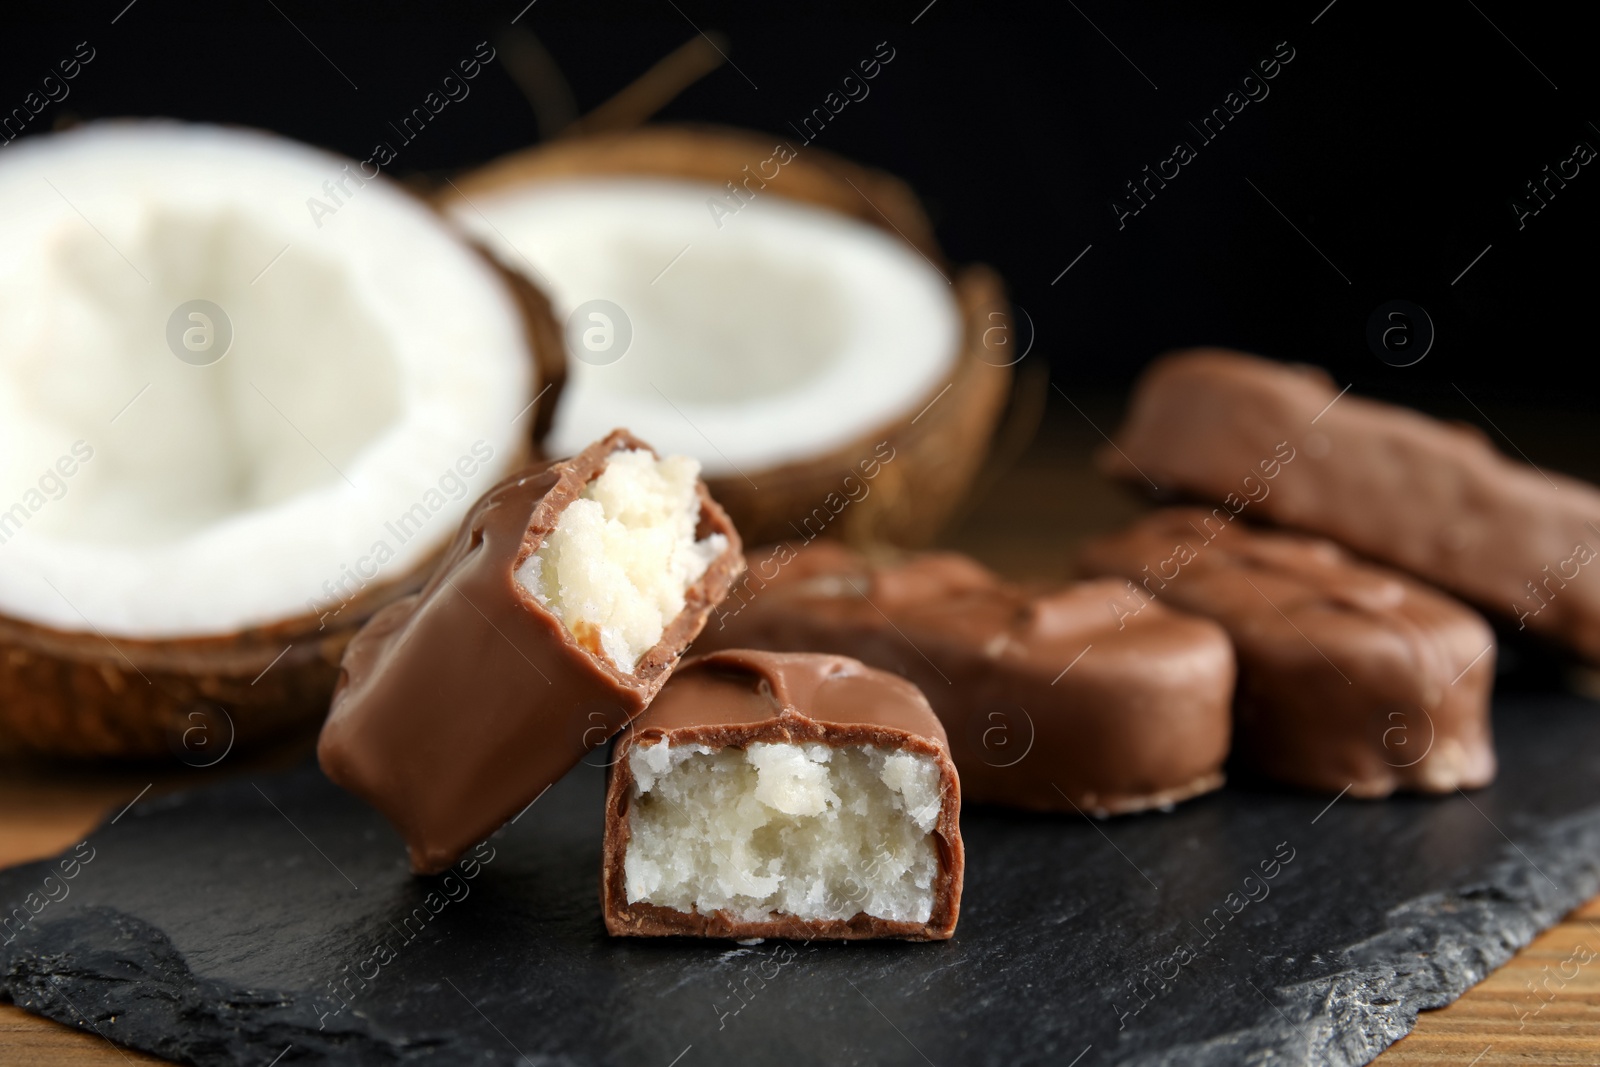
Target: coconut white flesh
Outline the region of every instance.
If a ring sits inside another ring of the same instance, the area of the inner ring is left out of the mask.
[[[370,582],[401,576],[442,546],[475,498],[517,461],[528,419],[515,420],[537,388],[520,313],[503,280],[423,204],[384,181],[346,182],[349,195],[315,224],[307,201],[334,204],[324,185],[349,162],[287,140],[230,129],[155,121],[97,125],[11,145],[0,159],[0,613],[60,629],[149,638],[224,633],[338,605]],[[232,320],[233,345],[221,362],[197,367],[178,360],[165,339],[169,315],[192,298],[211,300]],[[60,488],[42,474],[81,441],[93,453]]]
[[[641,657],[660,641],[667,626],[684,609],[687,591],[727,548],[727,537],[717,533],[696,541],[701,505],[697,490],[699,464],[684,456],[669,456],[659,460],[645,450],[620,450],[608,456],[606,467],[563,512],[556,527],[517,572],[519,584],[554,613],[584,646],[603,652],[617,667],[632,673]]]
[[[957,357],[961,320],[949,283],[926,259],[896,236],[840,215],[761,191],[735,214],[714,217],[706,202],[724,203],[722,187],[693,182],[642,178],[528,184],[476,195],[457,209],[457,219],[512,269],[522,271],[550,294],[562,321],[588,300],[605,299],[621,307],[632,325],[632,343],[620,360],[603,366],[574,359],[549,441],[556,452],[573,452],[619,424],[664,450],[696,457],[709,475],[726,475],[805,460],[917,413],[948,377]]]
[[[629,808],[630,836],[623,862],[628,902],[647,902],[684,912],[721,910],[745,922],[786,915],[806,920],[849,919],[860,913],[891,921],[926,922],[932,911],[938,860],[933,832],[942,804],[939,767],[933,757],[867,745],[758,743],[726,749],[660,743],[633,748],[628,759],[634,782]]]

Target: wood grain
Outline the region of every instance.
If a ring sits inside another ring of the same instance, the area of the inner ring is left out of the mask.
[[[1449,1064],[1478,1067],[1513,1064],[1600,1064],[1600,897],[1586,903],[1447,1008],[1421,1014],[1414,1032],[1391,1047],[1376,1063],[1384,1067]]]

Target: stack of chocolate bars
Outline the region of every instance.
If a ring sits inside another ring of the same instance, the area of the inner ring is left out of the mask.
[[[604,923],[613,935],[945,939],[954,933],[962,894],[961,802],[1102,816],[1166,808],[1220,787],[1226,762],[1293,787],[1364,797],[1482,787],[1496,774],[1489,709],[1497,647],[1479,607],[1600,661],[1600,584],[1581,581],[1600,544],[1600,490],[1507,459],[1476,433],[1342,392],[1320,372],[1215,349],[1168,355],[1144,376],[1123,429],[1099,458],[1105,472],[1186,499],[1090,543],[1079,558],[1084,580],[1062,588],[1019,587],[957,553],[873,557],[827,541],[767,546],[749,552],[686,458],[660,456],[621,430],[574,457],[515,475],[479,500],[425,589],[376,615],[350,647],[318,753],[328,775],[381,810],[403,834],[416,872],[441,871],[612,737],[601,882]]]

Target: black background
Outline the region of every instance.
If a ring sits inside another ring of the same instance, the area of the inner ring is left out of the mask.
[[[1578,140],[1600,147],[1591,45],[1576,9],[1487,1],[1398,6],[1362,0],[1315,0],[1202,9],[1180,3],[1011,5],[919,0],[867,9],[855,4],[714,5],[704,0],[620,4],[549,0],[453,5],[420,15],[395,6],[271,0],[232,5],[115,0],[79,6],[73,22],[13,19],[0,44],[0,109],[10,111],[83,39],[96,50],[64,101],[47,106],[25,135],[76,119],[153,114],[261,126],[361,158],[481,40],[500,43],[515,16],[560,63],[581,112],[598,105],[700,29],[725,34],[731,62],[682,93],[659,118],[732,124],[784,135],[885,40],[896,57],[813,143],[902,176],[925,197],[950,258],[998,266],[1037,331],[1034,354],[1068,390],[1124,387],[1153,356],[1170,347],[1217,343],[1320,364],[1357,389],[1483,424],[1527,425],[1529,408],[1586,412],[1596,381],[1589,315],[1595,303],[1591,255],[1600,179],[1591,163],[1520,229],[1511,204],[1524,183],[1570,156]],[[394,161],[391,173],[450,172],[537,141],[540,127],[501,56]],[[1368,316],[1394,298],[1422,305],[1438,333],[1428,357],[1408,368],[1386,366],[1366,343]],[[1295,56],[1213,143],[1202,145],[1186,123],[1199,120],[1283,41]],[[1199,156],[1120,230],[1110,201],[1183,139]]]

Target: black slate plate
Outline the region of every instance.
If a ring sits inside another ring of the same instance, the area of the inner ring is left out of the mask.
[[[677,1064],[1109,1064],[1364,1063],[1412,1026],[1418,1009],[1445,1004],[1600,886],[1600,708],[1572,696],[1511,695],[1500,700],[1496,723],[1503,772],[1496,786],[1475,794],[1371,803],[1236,786],[1174,812],[1102,821],[969,809],[962,821],[970,860],[958,937],[948,944],[697,943],[608,940],[599,921],[598,878],[602,770],[581,766],[483,847],[472,879],[411,879],[396,835],[376,816],[310,768],[137,803],[92,836],[64,881],[58,860],[0,872],[0,902],[30,917],[1,934],[0,998],[128,1045],[194,1064]],[[346,1008],[331,991],[347,980]]]

